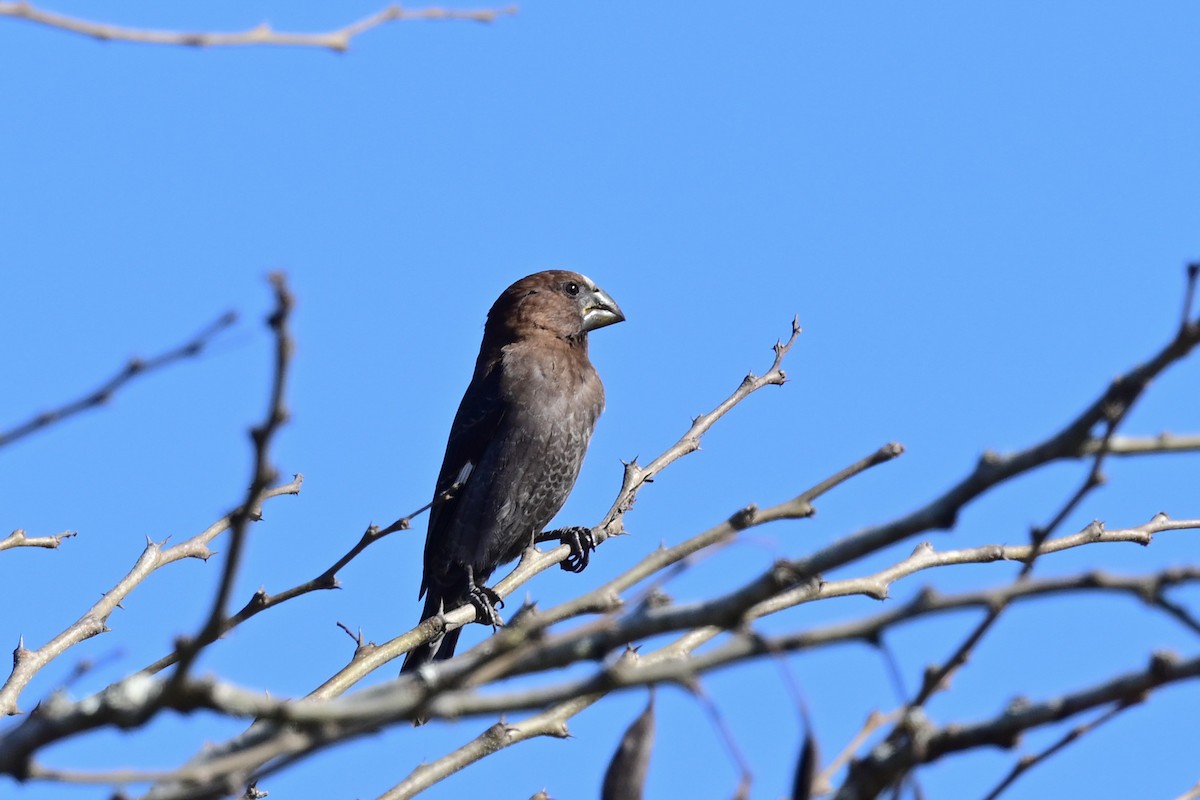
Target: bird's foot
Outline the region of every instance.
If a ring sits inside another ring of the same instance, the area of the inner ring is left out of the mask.
[[[573,526],[549,532],[545,535],[548,540],[556,539],[570,548],[570,553],[560,564],[561,569],[569,572],[578,573],[583,571],[588,565],[590,561],[590,552],[596,549],[595,540],[589,528],[578,526]]]
[[[479,586],[472,583],[468,591],[468,602],[476,609],[476,621],[485,624],[490,624],[494,630],[504,624],[498,610],[504,606],[503,599],[493,590],[486,586]]]

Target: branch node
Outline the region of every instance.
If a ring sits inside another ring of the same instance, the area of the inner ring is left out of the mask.
[[[756,504],[751,503],[733,514],[728,520],[731,527],[736,531],[740,531],[753,525],[758,509]]]

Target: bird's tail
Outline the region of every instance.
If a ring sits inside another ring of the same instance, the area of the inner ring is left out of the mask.
[[[452,657],[462,629],[457,628],[411,650],[406,656],[401,669],[401,674],[409,673],[432,661],[446,660]],[[444,611],[444,600],[431,586],[426,597],[421,619],[423,621]]]

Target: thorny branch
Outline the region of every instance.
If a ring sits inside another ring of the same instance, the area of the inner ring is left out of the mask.
[[[427,510],[431,504],[426,504],[410,514],[397,520],[383,529],[371,524],[351,548],[318,576],[271,595],[263,588],[258,589],[238,612],[225,618],[221,623],[219,636],[223,636],[234,628],[260,613],[300,596],[316,591],[337,589],[340,585],[337,575],[341,570],[368,547],[393,532],[409,529],[413,518]],[[180,654],[177,649],[142,670],[148,674],[155,674],[178,661]]]
[[[1145,669],[1127,673],[1085,689],[1036,703],[1025,700],[1015,702],[996,717],[973,723],[955,723],[940,727],[924,722],[918,735],[894,748],[876,748],[867,759],[852,764],[848,779],[834,796],[838,800],[864,800],[877,797],[881,791],[919,764],[932,762],[957,752],[984,746],[1015,747],[1025,731],[1072,717],[1091,709],[1111,704],[1126,705],[1142,702],[1151,691],[1166,684],[1200,677],[1200,657],[1182,660],[1170,653],[1154,653]]]
[[[0,716],[19,714],[18,697],[39,670],[73,646],[94,636],[109,631],[107,623],[109,617],[125,598],[153,572],[167,565],[186,558],[206,560],[213,554],[208,545],[212,540],[229,529],[231,522],[230,515],[226,515],[195,536],[175,546],[165,547],[166,542],[147,541],[145,548],[130,572],[108,591],[74,623],[36,650],[27,650],[22,639],[14,652],[14,665],[10,676],[0,689]],[[263,496],[263,501],[285,494],[299,494],[303,477],[297,475],[291,482],[270,489]]]
[[[1060,431],[1028,449],[1006,456],[987,454],[973,472],[940,497],[907,516],[861,531],[798,559],[784,561],[740,587],[693,604],[626,604],[626,590],[704,550],[722,545],[743,530],[774,520],[806,518],[819,495],[870,467],[897,457],[903,448],[889,444],[789,501],[763,509],[750,505],[708,531],[653,554],[612,581],[554,609],[525,609],[508,627],[457,658],[426,667],[420,673],[348,693],[366,675],[447,627],[471,623],[475,609],[457,608],[379,646],[358,645],[349,664],[303,699],[288,700],[175,671],[176,680],[137,674],[78,704],[58,697],[0,737],[0,773],[63,781],[154,782],[153,799],[215,797],[284,767],[327,746],[415,716],[451,718],[533,710],[525,721],[495,725],[458,750],[419,768],[383,797],[407,797],[494,751],[533,736],[566,735],[568,720],[615,689],[668,682],[687,684],[703,673],[759,656],[798,651],[840,641],[879,642],[889,628],[932,614],[966,608],[992,609],[1065,591],[1113,591],[1131,594],[1195,630],[1200,626],[1184,606],[1165,596],[1171,587],[1198,582],[1200,572],[1187,568],[1128,578],[1097,573],[1052,579],[1026,578],[986,590],[944,597],[929,590],[897,609],[837,625],[767,638],[753,629],[754,620],[798,604],[851,593],[884,599],[894,581],[929,568],[1004,560],[1026,563],[1062,550],[1107,542],[1149,543],[1157,532],[1200,528],[1200,520],[1172,520],[1161,514],[1139,527],[1108,531],[1098,522],[1073,535],[1050,538],[1063,513],[1025,544],[939,551],[922,544],[907,558],[871,575],[826,581],[821,574],[921,532],[952,526],[959,511],[976,497],[1014,477],[1056,460],[1092,458],[1089,479],[1064,508],[1074,508],[1099,477],[1104,457],[1196,449],[1200,436],[1115,437],[1115,426],[1152,378],[1187,355],[1200,339],[1200,323],[1185,317],[1177,337],[1156,355],[1108,387],[1097,400]],[[970,726],[930,727],[902,740],[894,753],[878,747],[854,765],[841,793],[848,797],[892,784],[918,764],[983,744],[1013,744],[1022,731],[1093,708],[1139,701],[1160,684],[1200,677],[1200,662],[1159,655],[1148,668],[1072,694],[1019,708]],[[41,766],[32,759],[44,744],[128,720],[129,709],[206,709],[257,721],[241,736],[211,748],[176,770],[156,773],[70,773]],[[629,463],[618,496],[595,532],[598,541],[623,532],[623,519],[643,486],[670,463],[696,449],[699,438],[723,414],[759,387],[785,381],[780,362],[800,332],[795,323],[790,341],[777,344],[774,364],[761,378],[750,374],[733,394],[709,414],[698,417],[684,437],[645,467]],[[569,548],[562,546],[543,552],[531,548],[496,588],[505,596],[566,557]],[[596,663],[583,677],[496,692],[493,681],[581,662]],[[280,595],[283,599],[335,584],[337,570],[398,523],[381,532],[373,528],[327,572]],[[621,649],[663,632],[678,637],[636,657],[612,658]],[[216,607],[210,619],[224,632],[255,602],[228,619]],[[589,614],[595,618],[560,633],[556,625]],[[726,638],[701,651],[696,649],[720,635]],[[1103,423],[1103,437],[1092,434]]]
[[[16,529],[8,536],[0,540],[0,551],[20,547],[31,547],[49,549],[57,549],[65,538],[73,537],[77,534],[72,531],[64,531],[57,534],[45,536],[28,536],[26,531],[22,529]]]
[[[295,302],[282,273],[273,273],[269,279],[275,293],[276,308],[267,320],[275,341],[272,385],[265,420],[250,431],[254,447],[253,474],[244,502],[229,515],[229,543],[217,592],[206,620],[198,634],[190,640],[180,642],[177,649],[179,655],[171,682],[182,682],[195,659],[203,648],[217,639],[224,630],[225,611],[241,561],[249,524],[258,518],[261,505],[270,485],[277,479],[277,471],[270,462],[269,449],[274,436],[288,418],[286,406],[286,386],[294,345],[288,325]]]
[[[1133,379],[1118,378],[1098,404],[1094,404],[1075,424],[1075,436],[1081,433],[1081,420],[1087,418],[1087,432],[1097,425],[1103,425],[1104,431],[1095,447],[1089,439],[1082,440],[1079,450],[1088,449],[1091,456],[1091,466],[1082,482],[1060,507],[1049,523],[1030,531],[1030,554],[1024,561],[1016,579],[1019,583],[1028,579],[1045,541],[1082,502],[1085,497],[1104,483],[1102,467],[1110,451],[1110,443],[1117,430],[1156,373],[1154,363],[1161,360],[1158,370],[1185,356],[1200,339],[1200,321],[1190,325],[1189,316],[1197,282],[1197,271],[1192,264],[1188,270],[1182,321],[1173,339],[1157,358],[1135,370]],[[974,650],[1007,609],[1003,603],[991,607],[942,665],[927,667],[920,689],[908,703],[904,713],[883,745],[889,747],[911,735],[912,718],[915,711],[925,705],[932,695],[944,687],[952,674],[966,663]],[[1060,437],[1073,429],[1069,426]]]
[[[488,9],[449,9],[438,7],[407,9],[398,4],[392,4],[373,14],[336,30],[317,33],[302,33],[279,31],[266,22],[244,31],[231,32],[181,31],[143,29],[86,20],[39,8],[28,2],[0,2],[0,15],[21,19],[50,28],[82,35],[98,40],[204,48],[208,47],[261,45],[323,48],[338,52],[345,52],[354,38],[375,28],[398,21],[439,20],[461,20],[490,23],[502,16],[516,14],[517,6]]]
[[[277,342],[275,378],[268,421],[255,431],[256,463],[252,485],[243,504],[199,534],[178,545],[165,549],[165,543],[148,539],[145,549],[130,572],[72,625],[36,650],[27,650],[22,639],[14,652],[14,669],[0,690],[0,716],[21,713],[17,704],[20,693],[44,666],[74,645],[108,630],[107,621],[113,610],[143,581],[157,569],[184,558],[198,558],[205,560],[213,554],[207,544],[229,529],[234,537],[221,585],[232,580],[230,564],[236,565],[237,539],[243,536],[246,526],[261,515],[261,506],[268,499],[284,494],[298,494],[303,478],[298,475],[288,484],[270,487],[276,475],[266,462],[265,446],[271,434],[286,418],[283,408],[283,384],[292,345],[286,333],[286,317],[292,303],[282,276],[272,276],[279,304],[271,319]],[[196,355],[216,332],[232,323],[234,315],[226,314],[192,341],[146,362],[135,361],[102,389],[70,407],[82,407],[102,401],[93,399],[112,392],[132,376],[185,357]]]

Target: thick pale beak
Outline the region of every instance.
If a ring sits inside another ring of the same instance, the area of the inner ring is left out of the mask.
[[[583,330],[589,331],[624,321],[625,317],[619,307],[606,292],[597,288],[590,292],[590,296],[583,308]]]

